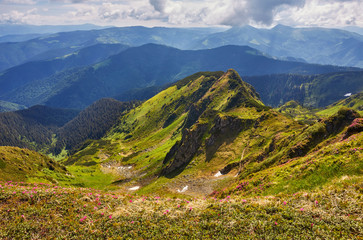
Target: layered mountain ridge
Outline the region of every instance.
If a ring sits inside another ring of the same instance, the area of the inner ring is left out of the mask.
[[[305,63],[276,60],[266,56],[262,53],[249,47],[233,46],[226,46],[214,49],[193,51],[185,51],[165,46],[153,44],[149,44],[139,47],[126,49],[120,53],[111,57],[104,61],[88,67],[69,69],[46,78],[34,78],[26,77],[11,81],[11,71],[0,76],[0,83],[4,83],[9,88],[4,88],[0,97],[6,101],[29,106],[37,104],[42,104],[54,107],[82,109],[101,98],[119,96],[131,89],[167,85],[193,73],[206,70],[211,71],[218,71],[222,69],[234,68],[243,76],[267,74],[287,73],[308,74],[314,74],[345,71],[356,71],[361,69],[331,66],[315,65]],[[15,75],[19,73],[15,71]]]

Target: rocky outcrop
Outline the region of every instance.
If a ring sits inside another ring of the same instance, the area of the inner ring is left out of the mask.
[[[190,129],[184,129],[181,141],[176,143],[171,149],[164,160],[164,164],[166,165],[162,171],[162,175],[167,175],[188,165],[193,158],[197,152],[202,142],[202,138],[208,127],[208,124],[204,123],[197,123]]]

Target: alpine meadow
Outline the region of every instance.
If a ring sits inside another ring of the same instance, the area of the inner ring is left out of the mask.
[[[363,239],[363,16],[363,6],[359,0],[311,0],[291,1],[231,0],[223,1],[211,0],[39,1],[0,0],[0,239],[315,239]]]

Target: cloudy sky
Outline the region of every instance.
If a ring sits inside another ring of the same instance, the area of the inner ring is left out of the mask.
[[[113,1],[87,0],[0,0],[0,23],[6,23],[46,25],[80,24],[89,23],[100,25],[127,26],[137,25],[152,26],[188,27],[195,26],[240,26],[248,24],[259,27],[260,26],[267,27],[282,24],[292,26],[307,26],[340,27],[349,25],[363,27],[363,0],[117,0]]]

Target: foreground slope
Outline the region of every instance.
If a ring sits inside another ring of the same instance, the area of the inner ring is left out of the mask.
[[[363,226],[360,200],[362,195],[357,189],[361,188],[362,178],[341,178],[334,188],[328,187],[308,193],[302,192],[291,194],[280,194],[276,196],[236,197],[227,197],[223,199],[182,197],[174,198],[157,195],[142,196],[118,193],[113,193],[82,188],[66,188],[48,184],[28,184],[12,182],[8,183],[0,182],[0,198],[3,202],[0,206],[0,238],[5,239],[43,239],[47,238],[70,239],[177,239],[328,239],[362,239]]]

